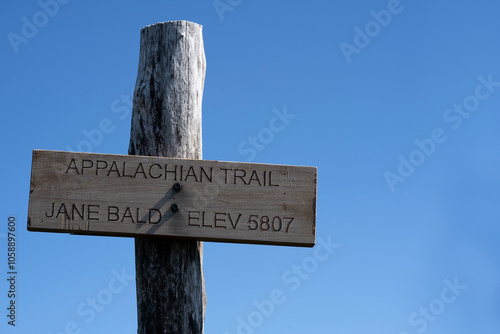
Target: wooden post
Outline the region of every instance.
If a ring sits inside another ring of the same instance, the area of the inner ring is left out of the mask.
[[[172,21],[146,26],[141,31],[139,66],[133,101],[133,110],[129,151],[129,155],[140,155],[198,159],[202,159],[201,110],[206,64],[202,36],[202,27],[195,23],[184,21]],[[206,302],[206,298],[202,266],[203,242],[169,240],[149,238],[135,238],[135,247],[138,320],[138,334],[163,333],[202,333]]]

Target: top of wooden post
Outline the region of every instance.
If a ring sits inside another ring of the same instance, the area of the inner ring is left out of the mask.
[[[139,63],[137,79],[135,88],[129,154],[134,155],[142,155],[197,159],[202,159],[201,150],[202,145],[201,130],[201,108],[206,64],[202,34],[202,25],[187,21],[169,21],[144,27],[141,32]]]
[[[173,21],[168,21],[153,23],[155,24],[148,25],[142,28],[141,31],[148,28],[159,25],[172,24],[186,24],[199,26],[200,28],[203,26],[197,23],[185,20],[171,20]]]

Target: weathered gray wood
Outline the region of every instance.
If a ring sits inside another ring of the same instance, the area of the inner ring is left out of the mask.
[[[206,67],[201,26],[192,22],[174,21],[154,24],[141,29],[139,65],[134,95],[129,154],[199,159],[202,157],[201,108]],[[135,238],[138,321],[138,334],[177,333],[202,333],[206,303],[206,298],[202,266],[203,246],[199,241],[178,241]]]
[[[314,246],[315,235],[316,167],[292,166],[135,156],[50,151],[34,150],[33,157],[29,212],[29,230],[122,236],[161,236],[211,241],[252,243],[299,246]],[[171,209],[174,204],[178,207],[177,212]],[[176,184],[183,187],[179,190],[174,189]]]

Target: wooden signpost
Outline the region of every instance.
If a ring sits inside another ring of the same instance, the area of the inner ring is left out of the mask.
[[[28,220],[28,229],[34,231],[119,236],[147,236],[210,241],[267,244],[297,246],[313,246],[315,242],[316,168],[290,166],[180,159],[35,150],[33,154]]]
[[[201,139],[201,105],[205,74],[205,58],[200,25],[186,21],[172,21],[147,26],[141,30],[139,68],[134,94],[129,156],[117,155],[34,150],[33,155],[28,215],[28,230],[33,231],[135,237],[135,248],[138,333],[202,334],[206,300],[203,272],[203,241],[232,242],[313,247],[315,240],[316,195],[317,172],[315,167],[302,167],[202,160]]]

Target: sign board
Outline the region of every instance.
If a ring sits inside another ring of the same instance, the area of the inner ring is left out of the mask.
[[[300,246],[312,247],[315,243],[316,192],[317,178],[317,167],[308,167],[154,157],[33,150],[28,217],[28,230],[33,231],[115,236],[143,237],[147,236],[208,241]]]

